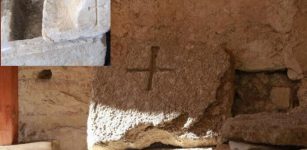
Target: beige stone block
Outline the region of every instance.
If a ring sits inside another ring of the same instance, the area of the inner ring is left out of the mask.
[[[273,87],[271,91],[270,98],[271,96],[271,100],[275,105],[278,109],[288,109],[290,107],[290,103],[291,89],[287,87]]]

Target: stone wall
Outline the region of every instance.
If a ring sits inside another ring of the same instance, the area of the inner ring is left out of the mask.
[[[112,4],[112,52],[113,66],[108,69],[99,69],[96,74],[94,85],[94,95],[90,110],[88,130],[88,139],[89,147],[93,149],[116,149],[133,148],[140,149],[148,147],[155,143],[183,147],[191,147],[214,146],[223,142],[221,128],[228,119],[242,114],[269,113],[268,117],[262,119],[258,115],[250,117],[269,125],[269,120],[288,113],[300,116],[303,111],[292,112],[297,106],[302,107],[297,94],[302,79],[306,77],[306,30],[307,4],[305,0],[238,0],[234,1],[224,0],[208,0],[204,1],[186,0],[149,1],[145,3],[141,0],[114,0]],[[237,129],[233,134],[226,134],[226,140],[243,139],[257,139],[236,136]],[[268,131],[280,122],[291,120],[288,116],[279,120],[272,120],[272,125],[263,130]],[[262,144],[277,144],[282,145],[282,142],[274,142],[275,138],[264,141],[258,140],[246,142],[262,142]],[[250,128],[246,127],[247,131],[237,135],[247,135],[254,131],[252,124]],[[301,140],[296,143],[292,141],[285,143],[294,146],[299,143],[304,146],[304,142]],[[293,125],[285,123],[278,127],[285,129]],[[293,117],[292,122],[299,122],[298,117]],[[241,126],[236,126],[238,130],[245,127],[243,122]],[[234,127],[225,128],[224,132],[230,131]],[[295,126],[292,131],[298,132],[299,127]],[[300,90],[299,95],[305,95],[304,90]],[[259,130],[265,126],[254,126]],[[304,134],[298,136],[306,137],[304,129]],[[290,137],[296,134],[286,135]]]
[[[85,67],[38,67],[20,67],[19,70],[19,136],[19,143],[41,141],[50,141],[54,140],[58,142],[60,146],[60,150],[85,150],[87,146],[86,141],[86,122],[88,115],[89,98],[91,94],[91,82],[93,75],[93,69]]]

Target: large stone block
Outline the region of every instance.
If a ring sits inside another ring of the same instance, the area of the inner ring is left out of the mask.
[[[14,41],[8,43],[8,46],[5,50],[1,51],[1,64],[4,66],[103,66],[105,62],[106,48],[104,44],[105,39],[99,39],[101,38],[93,39],[83,39],[72,41],[63,42],[55,43],[45,41],[42,37],[41,37],[28,40]]]
[[[58,42],[61,41],[78,39],[79,38],[94,37],[101,36],[105,33],[110,29],[110,0],[45,0],[44,4],[43,19],[43,27],[42,31],[44,39],[46,40]]]
[[[291,90],[290,88],[282,87],[273,87],[271,91],[270,97],[271,97],[272,102],[276,105],[277,109],[284,109],[284,110],[289,108],[290,106]]]
[[[135,148],[139,149],[144,148],[156,142],[184,147],[189,147],[206,146],[216,144],[219,128],[224,119],[230,116],[230,111],[233,93],[231,73],[230,57],[222,49],[203,45],[194,45],[192,49],[176,48],[178,46],[164,45],[161,47],[153,46],[146,46],[152,44],[148,43],[146,44],[137,44],[131,47],[127,56],[120,65],[113,65],[112,68],[105,68],[97,70],[96,77],[94,84],[94,96],[89,118],[88,123],[88,143],[90,147],[96,143],[103,142],[116,149]],[[204,121],[210,118],[210,122]],[[129,133],[134,136],[128,136]],[[217,115],[215,119],[213,115]]]
[[[307,147],[307,111],[306,107],[301,107],[295,109],[288,113],[262,113],[251,115],[241,115],[227,120],[222,129],[222,135],[225,139],[230,140],[241,141],[246,142],[263,144],[281,146],[296,146]]]

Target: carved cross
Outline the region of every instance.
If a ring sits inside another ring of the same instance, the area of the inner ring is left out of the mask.
[[[153,46],[151,49],[151,57],[150,64],[149,68],[135,68],[129,69],[128,67],[127,71],[130,72],[148,72],[149,76],[148,77],[147,87],[146,90],[149,91],[152,89],[152,85],[153,79],[155,73],[160,72],[172,71],[175,69],[165,68],[161,68],[157,66],[156,62],[157,56],[158,58],[158,53],[160,49],[161,48],[157,46]]]

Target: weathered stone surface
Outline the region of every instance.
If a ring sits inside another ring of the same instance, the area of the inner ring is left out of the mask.
[[[305,77],[301,82],[301,84],[298,91],[297,95],[299,100],[300,106],[307,106],[307,80]]]
[[[104,44],[105,38],[101,39],[84,39],[73,41],[64,42],[56,43],[47,42],[40,37],[35,39],[17,41],[9,42],[7,48],[1,52],[1,64],[4,66],[103,66],[106,53],[106,48]]]
[[[297,98],[297,82],[292,81],[287,77],[286,72],[261,73],[251,73],[237,72],[236,81],[236,96],[233,107],[233,111],[234,115],[243,114],[259,113],[260,112],[267,112],[286,111],[298,105]],[[285,92],[282,91],[285,90]]]
[[[113,65],[112,68],[104,68],[97,71],[97,75],[94,87],[94,103],[91,109],[88,125],[88,140],[89,146],[99,142],[107,143],[110,147],[110,142],[120,140],[121,144],[115,143],[112,145],[117,145],[119,149],[130,148],[144,148],[155,142],[161,142],[172,145],[184,147],[210,145],[216,143],[216,136],[221,122],[230,115],[231,96],[233,96],[231,90],[233,90],[231,80],[226,80],[225,83],[220,80],[225,76],[231,76],[227,72],[230,68],[229,56],[223,50],[209,47],[202,51],[196,44],[194,49],[185,49],[173,51],[168,50],[167,46],[160,49],[151,48],[144,45],[144,48],[129,49],[129,53],[121,65]],[[152,133],[148,132],[140,132],[134,129],[143,124],[149,124],[158,130]],[[207,124],[198,123],[199,120],[205,120],[211,114],[205,111],[214,112],[222,117],[216,120],[213,119]],[[128,131],[136,135],[149,136],[143,141],[133,141],[134,137],[125,136]],[[210,105],[223,105],[226,107],[220,110]],[[225,90],[229,93],[218,94],[217,89]],[[128,139],[133,143],[129,144],[123,141]],[[144,54],[144,58],[137,54]]]
[[[298,13],[297,13],[295,18],[294,19],[294,23],[293,27],[295,32],[294,32],[296,43],[297,43],[294,48],[293,51],[295,57],[299,63],[306,77],[307,73],[307,48],[306,50],[307,44],[307,27],[306,29],[307,23],[306,19],[307,13],[307,2],[303,0],[299,0],[298,2],[297,0]]]
[[[81,67],[75,67],[71,68],[67,67],[20,67],[19,70],[19,127],[19,143],[25,143],[46,140],[46,141],[53,140],[59,141],[60,150],[86,150],[86,124],[88,113],[89,98],[91,94],[91,83],[94,75],[93,68]],[[41,71],[51,69],[52,75],[50,79],[42,79],[38,77]]]
[[[276,105],[277,109],[284,109],[284,110],[289,108],[290,106],[291,90],[290,88],[280,87],[274,87],[271,89],[271,93],[270,95],[272,102]]]
[[[293,49],[296,45],[296,40],[295,36],[289,35],[288,32],[294,32],[293,23],[298,10],[295,0],[270,0],[263,2],[254,0],[240,1],[231,2],[228,10],[230,18],[226,21],[226,25],[229,21],[227,28],[221,33],[223,38],[227,39],[225,42],[227,48],[233,52],[235,57],[236,67],[238,70],[255,72],[262,71],[267,71],[278,70],[287,68],[289,71],[289,77],[294,80],[301,79],[302,77],[302,71],[292,52]]]
[[[197,24],[204,18],[190,18],[186,16],[197,16],[198,11],[203,9],[186,7],[184,0],[160,1],[149,1],[145,3],[140,0],[130,1],[112,1],[112,11],[117,12],[112,15],[112,48],[117,50],[112,52],[112,68],[99,69],[94,83],[94,97],[88,124],[88,141],[90,148],[93,144],[101,142],[100,148],[108,148],[114,146],[119,149],[132,148],[143,149],[156,142],[160,142],[164,144],[182,147],[193,147],[216,145],[221,123],[231,115],[231,107],[233,95],[233,72],[229,56],[222,47],[210,42],[206,43],[199,39],[206,39],[208,33],[203,35],[204,31],[195,27],[204,24]],[[212,3],[202,1],[203,5]],[[145,125],[150,127],[139,129]],[[132,118],[127,120],[121,118]]]
[[[302,146],[307,147],[307,111],[306,107],[301,107],[293,110],[289,113],[263,113],[251,115],[241,115],[234,118],[228,119],[226,123],[223,125],[222,132],[222,136],[226,139],[231,140],[265,144],[284,146]]]
[[[282,149],[271,146],[258,145],[254,144],[244,143],[241,142],[229,141],[230,150],[280,150]]]
[[[38,150],[58,150],[55,145],[51,142],[39,142],[35,143],[23,144],[18,145],[4,146],[0,146],[0,150],[35,150],[33,149]]]
[[[101,36],[105,33],[110,29],[110,0],[45,0],[44,6],[43,17],[43,36],[45,40],[57,42],[61,41],[72,40],[80,38],[93,37]]]

